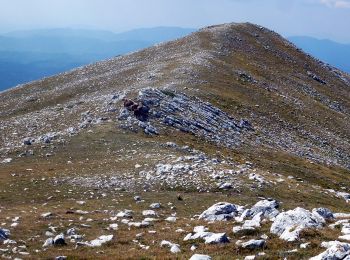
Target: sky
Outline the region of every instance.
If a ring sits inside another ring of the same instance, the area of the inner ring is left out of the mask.
[[[101,29],[116,32],[126,31],[131,29],[164,26],[176,26],[190,28],[198,28],[210,25],[231,22],[252,22],[269,28],[285,36],[305,35],[320,38],[326,38],[345,43],[350,43],[350,0],[0,0],[0,33],[16,30],[57,28],[70,28]]]

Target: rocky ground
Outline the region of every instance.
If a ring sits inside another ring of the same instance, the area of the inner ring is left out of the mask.
[[[350,255],[350,189],[349,76],[308,56],[271,31],[251,24],[231,24],[206,28],[188,37],[139,52],[89,66],[0,93],[0,257],[11,259],[265,259],[348,259]]]

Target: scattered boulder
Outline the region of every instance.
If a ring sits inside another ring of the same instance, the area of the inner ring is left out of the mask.
[[[254,130],[253,126],[252,125],[248,120],[242,119],[241,119],[239,123],[239,127],[242,128],[249,130]]]
[[[132,218],[133,216],[133,211],[131,210],[123,210],[125,211],[118,212],[116,216],[120,218]]]
[[[165,221],[170,222],[176,222],[177,218],[173,216],[170,216],[166,218]]]
[[[195,254],[188,260],[211,260],[212,258],[210,256],[206,255],[199,254]]]
[[[344,192],[336,192],[336,195],[339,197],[343,198],[346,202],[350,202],[350,193]]]
[[[309,248],[308,247],[312,244],[309,242],[304,243],[300,244],[300,248],[303,249]]]
[[[67,260],[67,256],[58,256],[54,259],[57,260]]]
[[[261,223],[260,225],[262,219],[261,218],[262,214],[263,216],[263,212],[262,212],[258,213],[258,214],[254,216],[252,220],[246,220],[243,225],[243,228],[256,228],[260,227]]]
[[[112,230],[118,230],[118,224],[117,223],[113,223],[109,225],[109,229]]]
[[[254,217],[260,213],[262,213],[262,217],[267,217],[265,218],[271,219],[275,217],[279,214],[279,211],[276,209],[279,207],[279,203],[275,200],[262,200],[258,202],[250,209],[248,216]]]
[[[0,163],[4,164],[11,163],[13,159],[11,158],[6,158],[4,159],[0,162]]]
[[[143,222],[129,222],[128,225],[129,227],[133,227],[142,228],[148,227],[150,226],[150,222],[146,221],[141,221]]]
[[[215,233],[209,232],[207,228],[203,226],[198,226],[194,228],[194,232],[187,235],[186,236],[184,239],[184,241],[192,240],[203,239],[204,240],[206,244],[214,244],[227,243],[230,241],[225,233]]]
[[[66,245],[65,238],[64,239],[64,235],[63,233],[58,235],[53,239],[53,244],[55,245],[59,245],[63,246],[61,245]]]
[[[46,240],[43,245],[43,247],[56,246],[62,246],[66,245],[65,238],[64,239],[64,234],[62,233],[53,238],[51,237]]]
[[[316,81],[322,84],[327,84],[327,83],[315,74],[310,71],[307,71],[307,75]]]
[[[47,239],[46,240],[43,245],[43,247],[45,247],[52,246],[54,243],[53,238],[51,237]]]
[[[10,235],[10,231],[9,230],[0,228],[0,241],[6,240],[8,239]]]
[[[270,229],[271,233],[279,235],[281,239],[289,241],[294,241],[299,238],[299,234],[303,229],[308,228],[321,228],[325,221],[321,216],[312,214],[310,211],[298,207],[296,209],[281,213],[277,216]]]
[[[264,241],[266,240],[257,240],[251,239],[253,240],[250,240],[246,242],[241,244],[240,246],[243,248],[252,250],[259,249],[263,248],[264,247],[266,242]]]
[[[48,218],[54,215],[50,212],[45,213],[41,214],[41,217],[46,218]]]
[[[68,236],[72,236],[77,234],[77,232],[75,228],[71,228],[67,230],[66,233]]]
[[[26,145],[32,145],[35,140],[33,138],[29,137],[28,137],[24,139],[23,140],[23,144]]]
[[[219,189],[228,190],[233,188],[233,185],[230,183],[223,183],[219,185]]]
[[[130,114],[129,110],[125,108],[121,108],[119,112],[118,120],[127,120],[130,115]]]
[[[96,239],[92,240],[89,242],[78,242],[77,245],[80,246],[98,247],[99,247],[108,242],[112,240],[113,239],[113,235],[102,235]]]
[[[230,242],[226,234],[227,233],[212,233],[212,234],[207,236],[204,238],[205,242],[205,244],[215,244],[228,243]]]
[[[106,243],[112,240],[113,239],[113,235],[105,235],[98,237],[98,238],[91,241],[90,240],[90,245],[93,247],[97,247],[101,246]]]
[[[160,245],[162,246],[160,247],[164,247],[165,246],[170,248],[170,252],[176,254],[176,253],[180,253],[181,252],[180,247],[178,244],[175,244],[169,241],[163,240]]]
[[[230,203],[224,202],[220,202],[215,204],[203,212],[199,217],[199,219],[202,219],[208,221],[222,221],[229,220],[233,218],[238,215],[238,211],[236,205]]]
[[[161,208],[161,204],[159,203],[152,203],[149,207],[152,209],[157,209]]]
[[[312,213],[316,215],[317,214],[326,220],[333,220],[335,218],[332,212],[327,208],[314,208],[312,211]]]
[[[156,217],[157,215],[157,213],[153,210],[144,210],[143,212],[142,210],[142,215],[145,216],[152,217]]]
[[[139,196],[134,196],[134,201],[139,202],[141,201],[141,197]]]
[[[232,232],[236,234],[237,233],[250,231],[254,231],[256,229],[253,227],[249,227],[251,226],[246,227],[242,226],[235,226],[232,228]]]
[[[350,253],[350,244],[346,243],[342,243],[338,241],[331,241],[326,244],[322,243],[322,244],[327,246],[327,250],[320,254],[314,257],[310,258],[310,260],[336,260],[349,259]]]

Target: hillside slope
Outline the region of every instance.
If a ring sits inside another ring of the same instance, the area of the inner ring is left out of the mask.
[[[77,214],[72,215],[71,225],[78,226],[86,241],[106,233],[101,231],[107,225],[104,221],[124,209],[131,209],[137,212],[148,207],[151,202],[161,202],[163,206],[156,216],[161,219],[172,214],[178,218],[175,226],[166,221],[154,222],[155,235],[143,234],[130,244],[138,231],[119,223],[120,229],[115,233],[116,239],[104,246],[104,257],[125,258],[124,252],[130,252],[129,257],[169,257],[169,251],[157,245],[164,239],[171,239],[182,247],[181,257],[185,258],[191,255],[190,244],[174,231],[180,227],[190,232],[194,226],[202,223],[191,218],[215,202],[224,200],[241,205],[252,205],[261,197],[277,199],[285,209],[297,207],[327,207],[336,212],[348,210],[350,184],[350,76],[309,56],[272,31],[252,24],[225,24],[205,28],[184,38],[37,81],[0,93],[0,159],[3,163],[0,170],[3,219],[23,211],[22,219],[36,223],[30,230],[24,227],[22,233],[11,231],[16,239],[24,239],[34,232],[43,243],[43,226],[58,225],[62,231],[68,228],[65,212],[81,209],[91,215],[92,220],[87,222]],[[294,252],[297,259],[310,257],[322,251],[320,240],[329,240],[337,232],[326,229],[319,233],[302,235],[302,241],[309,239],[313,245],[311,249]],[[59,252],[54,247],[47,251],[35,242],[28,242],[32,249],[39,249],[32,257],[51,257],[60,252],[71,256],[96,257],[94,250],[79,249],[70,251],[71,244]],[[283,243],[272,234],[264,249],[271,258],[285,257],[295,244]],[[217,257],[232,257],[232,247],[200,246],[199,251]],[[232,229],[229,222],[224,225],[212,224],[209,229],[223,232]],[[238,258],[253,252],[235,244]],[[132,195],[139,195],[147,203],[133,203]],[[40,217],[40,212],[54,212],[49,219]],[[230,234],[231,239],[241,238],[242,234]],[[254,238],[258,234],[247,232],[248,238]],[[266,232],[268,227],[264,224],[259,234]],[[135,213],[134,221],[142,217]],[[152,238],[157,246],[151,245]]]

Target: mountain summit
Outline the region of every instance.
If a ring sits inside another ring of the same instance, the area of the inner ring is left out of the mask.
[[[69,210],[73,222],[86,236],[77,245],[91,247],[95,244],[107,243],[103,251],[107,257],[123,258],[123,252],[130,252],[130,248],[136,247],[129,257],[154,256],[168,257],[168,248],[184,258],[191,256],[190,244],[183,241],[184,235],[174,230],[178,227],[192,233],[191,227],[205,220],[213,220],[210,231],[233,232],[229,221],[222,226],[214,225],[217,220],[241,219],[258,216],[274,222],[271,228],[272,237],[249,244],[234,244],[240,257],[262,247],[272,257],[281,257],[279,250],[291,250],[290,246],[277,241],[284,240],[291,241],[310,239],[316,245],[296,258],[307,258],[324,251],[318,240],[336,236],[333,231],[321,227],[319,237],[303,228],[318,228],[325,225],[325,219],[316,219],[309,210],[298,208],[294,212],[278,214],[277,205],[283,204],[284,209],[303,207],[308,209],[326,207],[335,212],[347,211],[350,188],[350,76],[311,57],[277,34],[263,27],[247,23],[242,24],[224,24],[205,28],[186,37],[27,84],[0,93],[0,152],[1,170],[0,196],[4,198],[3,213],[14,217],[21,208],[26,221],[35,221],[35,231],[50,223],[68,229],[66,214]],[[259,222],[251,230],[238,234],[221,236],[197,228],[186,240],[202,238],[209,246],[199,250],[214,256],[230,257],[231,249],[214,245],[245,236],[254,239],[269,226]],[[281,229],[276,221],[289,214],[311,219],[315,225],[300,223],[299,232]],[[39,251],[39,257],[53,256],[53,252],[90,257],[97,250],[70,251],[71,242],[65,251]],[[116,237],[101,237],[102,219],[110,218],[115,220],[130,219],[108,228]],[[142,235],[131,245],[139,228],[150,228],[151,218],[160,220],[152,226],[156,231]],[[188,220],[221,199],[235,203],[215,205],[194,221]],[[259,204],[243,217],[240,205],[254,205],[260,198]],[[10,230],[15,238],[34,236],[27,229],[20,234]],[[147,210],[149,203],[161,203],[159,211]],[[79,220],[80,214],[90,214],[92,221]],[[143,209],[142,215],[149,219],[142,221],[137,212]],[[32,241],[30,249],[36,249],[39,243]],[[162,245],[150,246],[151,239]],[[43,212],[51,212],[45,217],[39,217]],[[218,213],[217,207],[228,213]],[[132,209],[135,215],[125,210]],[[19,193],[24,196],[18,201]]]

